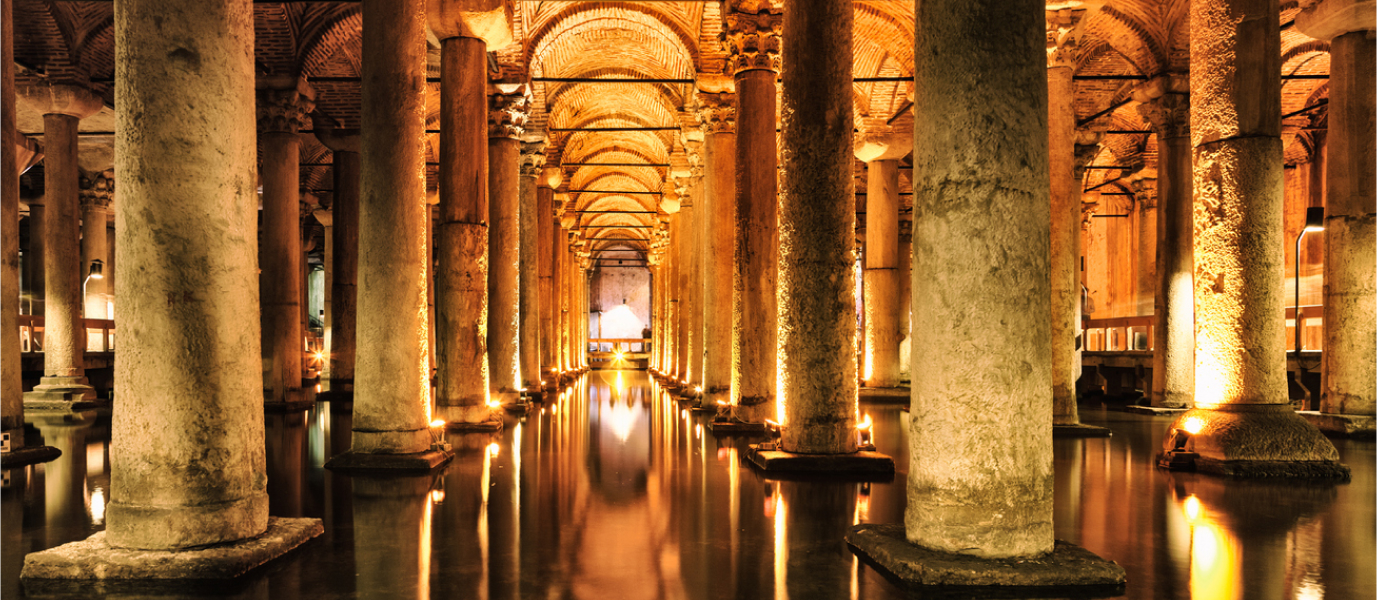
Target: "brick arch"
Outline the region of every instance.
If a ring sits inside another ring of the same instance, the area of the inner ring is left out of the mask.
[[[1084,44],[1097,41],[1111,46],[1129,62],[1139,74],[1152,76],[1161,73],[1165,70],[1169,55],[1145,25],[1132,16],[1111,6],[1105,6],[1101,10],[1086,16],[1085,29],[1082,39]]]
[[[597,28],[589,25],[609,20],[624,24],[624,29],[646,33],[655,31],[657,38],[666,39],[665,33],[676,42],[671,49],[679,52],[688,59],[690,74],[698,61],[698,50],[694,35],[668,15],[645,5],[629,3],[598,3],[572,4],[552,16],[542,24],[535,27],[527,38],[525,62],[533,67],[532,74],[541,75],[534,68],[537,63],[536,59],[555,44],[546,40],[551,36],[560,37],[565,34]],[[677,74],[665,74],[664,77],[673,77]]]
[[[362,9],[361,4],[344,8],[338,16],[319,29],[320,33],[305,45],[299,59],[299,74],[308,77],[316,73],[342,48],[351,43],[361,43]]]

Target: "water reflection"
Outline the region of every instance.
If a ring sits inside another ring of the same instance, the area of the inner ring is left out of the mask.
[[[320,517],[326,533],[275,565],[215,594],[235,598],[361,597],[414,598],[898,598],[904,593],[851,556],[842,537],[857,522],[903,522],[909,414],[897,406],[867,405],[878,450],[894,456],[900,472],[888,484],[766,479],[742,460],[748,437],[715,437],[703,428],[709,416],[693,415],[639,371],[593,371],[525,416],[507,416],[504,431],[494,434],[446,434],[458,456],[435,476],[385,479],[346,476],[322,469],[323,462],[350,447],[350,405],[324,402],[304,413],[268,415],[265,422],[272,513]],[[1150,459],[1168,419],[1083,409],[1084,421],[1114,429],[1114,438],[1056,441],[1056,534],[1124,565],[1130,574],[1127,599],[1372,599],[1374,588],[1374,444],[1343,441],[1338,446],[1355,479],[1345,487],[1239,481],[1156,470]],[[103,507],[109,500],[108,415],[31,419],[36,434],[65,452],[59,461],[11,472],[3,496],[0,597],[23,597],[17,578],[24,553],[83,538],[103,527]]]

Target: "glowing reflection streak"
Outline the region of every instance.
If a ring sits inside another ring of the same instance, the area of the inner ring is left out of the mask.
[[[1182,504],[1182,511],[1186,516],[1191,530],[1190,553],[1190,574],[1189,585],[1192,598],[1212,600],[1232,600],[1241,598],[1240,577],[1236,571],[1240,557],[1236,542],[1230,533],[1212,519],[1195,496],[1191,495]]]
[[[774,551],[774,599],[779,600],[787,600],[788,596],[786,579],[788,554],[787,541],[787,506],[779,483],[774,483],[774,529],[773,533]]]
[[[488,509],[491,474],[491,463],[494,455],[490,446],[483,454],[483,469],[481,479],[481,502],[478,520],[477,532],[479,544],[481,566],[478,598],[490,598],[488,577],[489,567],[489,513]]]
[[[513,475],[512,481],[513,485],[512,497],[513,501],[513,543],[514,555],[517,559],[513,560],[514,582],[520,581],[521,536],[521,474],[522,466],[521,451],[523,423],[518,422],[513,431],[512,447]]]
[[[427,501],[423,503],[424,507],[423,517],[420,526],[419,571],[418,575],[417,598],[430,598],[429,578],[432,548],[432,524],[434,503]]]

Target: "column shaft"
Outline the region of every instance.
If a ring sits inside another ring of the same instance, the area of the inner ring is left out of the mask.
[[[698,207],[694,212],[691,246],[689,253],[690,260],[688,317],[689,323],[688,346],[689,350],[688,365],[689,379],[691,385],[701,385],[703,381],[705,326],[704,297],[707,259],[706,255],[708,230],[707,226],[710,216],[706,209],[705,177],[693,177],[693,194]]]
[[[732,352],[732,320],[730,316],[734,298],[732,280],[736,232],[735,154],[736,133],[728,130],[708,133],[705,143],[707,158],[705,205],[703,215],[705,244],[703,305],[704,319],[704,360],[701,380],[704,388],[703,405],[715,406],[718,401],[729,402],[731,394]]]
[[[123,402],[113,418],[110,454],[112,499],[106,510],[106,542],[115,547],[165,550],[236,541],[261,534],[267,527],[268,512],[258,335],[251,325],[257,321],[258,299],[254,232],[259,200],[254,187],[255,141],[254,86],[252,6],[241,0],[127,0],[114,6],[117,122],[128,126],[115,128],[115,165],[124,193],[115,205],[119,263],[139,276],[120,279],[120,358],[115,365],[116,396]],[[168,36],[164,23],[173,23],[187,35]]]
[[[26,200],[29,206],[29,217],[27,222],[29,246],[25,256],[23,268],[24,272],[25,297],[28,303],[28,315],[45,316],[46,278],[45,270],[46,254],[45,244],[46,216],[45,197],[37,197]],[[13,178],[17,182],[19,178]]]
[[[1187,107],[1183,96],[1178,96],[1183,105],[1173,127],[1158,129],[1157,234],[1156,269],[1152,405],[1158,407],[1187,407],[1192,405],[1195,391],[1195,327],[1193,270],[1193,215],[1191,157]]]
[[[540,355],[541,311],[538,266],[542,261],[537,249],[537,186],[536,173],[527,173],[525,161],[534,158],[542,158],[538,154],[533,157],[527,152],[523,152],[523,162],[519,185],[520,202],[519,211],[519,266],[518,270],[520,350],[519,354],[521,382],[521,387],[534,391],[539,388],[541,362]]]
[[[108,215],[108,206],[97,201],[82,203],[81,270],[79,274],[86,283],[83,301],[85,318],[107,319],[107,283],[104,273],[104,268],[109,256],[107,229]],[[100,278],[87,278],[92,271],[92,266],[98,259],[102,265],[102,274]]]
[[[0,430],[18,437],[13,447],[22,446],[23,429],[22,378],[18,316],[21,295],[19,265],[19,193],[18,136],[15,117],[16,95],[14,78],[12,0],[0,0],[0,260],[0,376]]]
[[[781,140],[784,146],[779,211],[778,292],[780,395],[784,416],[781,444],[785,451],[814,454],[856,452],[857,384],[854,265],[855,225],[852,141],[853,135],[852,86],[852,3],[844,0],[820,0],[784,13]]]
[[[1040,555],[1053,549],[1053,483],[1051,427],[1052,389],[1050,350],[1050,214],[1044,5],[1032,0],[935,0],[919,4],[915,57],[915,119],[924,126],[914,133],[913,329],[924,333],[923,344],[914,344],[907,535],[910,542],[929,548],[989,558]],[[952,469],[953,460],[969,468]]]
[[[1134,204],[1137,242],[1135,250],[1135,314],[1141,316],[1153,315],[1156,275],[1156,233],[1158,207],[1155,190],[1144,189],[1136,194]],[[1132,344],[1133,340],[1129,338],[1128,343]]]
[[[540,185],[536,191],[535,221],[537,229],[537,262],[539,294],[540,336],[540,364],[542,377],[549,377],[549,373],[557,368],[557,305],[554,299],[554,252],[556,223],[553,218],[553,199],[554,189]]]
[[[1080,301],[1080,287],[1077,275],[1079,257],[1076,251],[1075,239],[1080,233],[1080,183],[1075,176],[1075,156],[1076,118],[1074,106],[1073,66],[1055,66],[1047,69],[1049,116],[1048,120],[1050,196],[1050,283],[1051,295],[1050,332],[1053,409],[1053,424],[1079,424],[1076,401],[1075,384],[1078,377],[1075,358],[1077,329],[1077,312]]]
[[[506,403],[515,402],[522,386],[520,367],[520,232],[519,197],[520,141],[510,137],[488,137],[488,152],[489,228],[487,293],[489,298],[488,323],[488,352],[491,372],[490,391],[496,401]]]
[[[360,153],[336,150],[333,155],[334,173],[334,200],[331,232],[333,257],[330,308],[331,323],[330,376],[332,392],[353,390],[357,347],[357,319],[359,248]]]
[[[79,184],[77,131],[80,118],[65,114],[44,114],[45,160],[44,272],[45,276],[44,377],[76,378],[73,382],[85,385],[84,368],[85,329],[82,322],[81,267],[78,239],[78,202]]]
[[[692,352],[691,341],[693,298],[693,287],[695,223],[694,208],[690,200],[682,203],[678,217],[679,224],[678,231],[679,238],[676,247],[678,301],[677,312],[675,370],[677,379],[684,382],[691,382],[692,378],[690,357]]]
[[[300,229],[299,222],[299,172],[300,138],[295,132],[263,131],[259,137],[262,166],[260,177],[263,191],[259,258],[262,320],[263,385],[268,403],[295,400],[301,389],[303,340],[300,317],[302,297]]]
[[[775,72],[767,69],[749,69],[736,74],[738,130],[736,149],[736,208],[735,215],[737,235],[734,257],[733,296],[733,353],[732,392],[735,416],[741,421],[756,423],[780,419],[776,405],[777,365],[776,271],[778,242],[776,217],[777,209],[776,89]]]
[[[865,351],[864,380],[867,387],[897,387],[900,382],[899,344],[902,336],[899,324],[900,301],[898,250],[899,201],[898,190],[898,160],[874,160],[867,164],[865,283],[864,287],[865,325]]]

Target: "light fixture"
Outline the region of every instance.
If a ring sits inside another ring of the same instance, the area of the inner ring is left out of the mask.
[[[1194,435],[1198,434],[1203,428],[1205,422],[1200,417],[1192,416],[1183,420],[1180,427],[1174,428],[1172,432],[1171,449],[1164,453],[1159,460],[1159,466],[1172,470],[1194,470],[1198,453],[1194,452],[1192,441]]]
[[[103,279],[103,261],[99,259],[95,259],[91,263],[88,276],[82,281],[82,316],[84,317],[86,299],[87,295],[87,284],[91,279],[95,279],[99,280]]]
[[[1295,294],[1294,317],[1295,342],[1294,347],[1297,359],[1299,360],[1302,344],[1303,323],[1300,302],[1300,256],[1301,242],[1307,232],[1319,232],[1324,230],[1324,207],[1309,207],[1306,211],[1305,223],[1296,240],[1295,261]]]
[[[857,425],[858,441],[858,451],[874,451],[875,447],[873,441],[873,423],[868,412],[864,417],[863,421]]]

